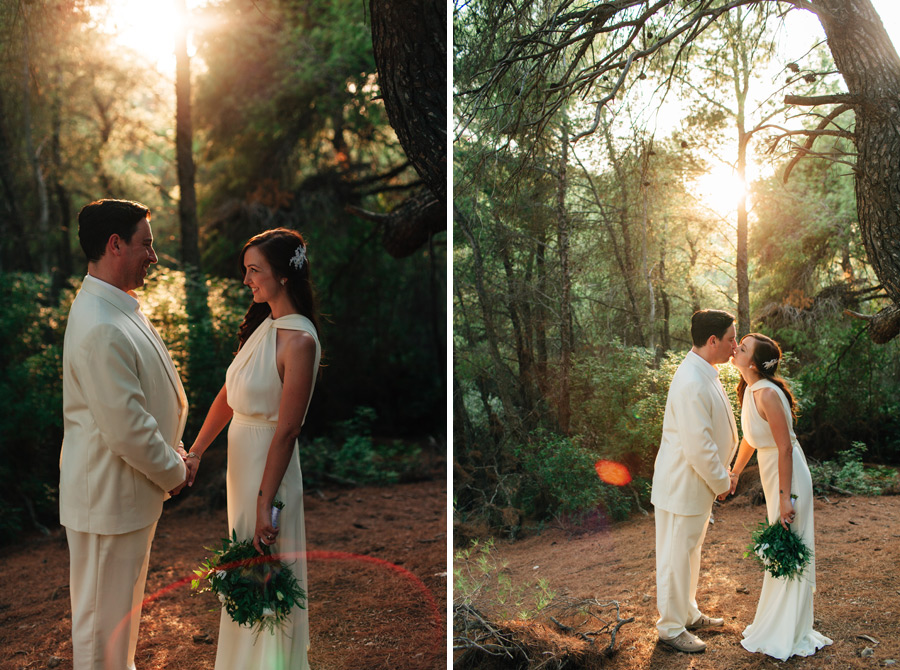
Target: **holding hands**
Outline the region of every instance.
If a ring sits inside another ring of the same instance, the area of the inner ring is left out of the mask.
[[[723,501],[730,495],[734,495],[737,485],[739,478],[739,474],[729,471],[730,487],[729,491],[721,494],[717,496],[717,500]]]
[[[186,477],[183,483],[169,492],[171,496],[177,495],[182,491],[185,486],[192,486],[198,470],[200,461],[200,456],[195,453],[185,451],[183,442],[179,442],[179,444],[176,448],[177,453],[182,457],[186,468]]]

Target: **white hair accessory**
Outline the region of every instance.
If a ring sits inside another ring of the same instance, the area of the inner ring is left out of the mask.
[[[298,246],[289,262],[290,265],[298,271],[300,271],[307,260],[305,245],[301,244]]]
[[[777,365],[778,361],[778,357],[770,360],[763,363],[763,367],[767,370],[769,370],[773,368]]]

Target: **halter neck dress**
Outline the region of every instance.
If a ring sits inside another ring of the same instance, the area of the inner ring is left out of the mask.
[[[794,579],[776,578],[765,572],[759,601],[754,621],[743,632],[742,646],[750,652],[761,652],[784,661],[791,656],[808,656],[814,654],[818,649],[831,644],[832,640],[813,630],[813,594],[815,590],[815,555],[812,481],[805,456],[795,436],[789,402],[781,389],[770,380],[762,379],[745,388],[741,416],[741,421],[745,438],[756,450],[760,474],[766,501],[768,523],[776,523],[780,518],[779,479],[778,474],[778,449],[769,424],[759,413],[754,398],[754,393],[768,387],[774,389],[781,400],[786,415],[792,446],[792,471],[791,492],[799,497],[794,501],[795,521],[789,526],[813,552],[813,557],[801,576]]]
[[[228,432],[227,499],[229,534],[235,529],[238,540],[252,538],[256,522],[256,501],[269,449],[277,424],[283,385],[276,365],[276,339],[278,329],[307,331],[317,340],[313,371],[318,370],[321,351],[315,327],[309,319],[299,314],[290,314],[274,320],[270,317],[258,326],[238,352],[226,373],[227,402],[234,412]],[[263,632],[257,636],[252,629],[237,625],[222,608],[215,669],[220,670],[309,670],[307,657],[309,644],[308,609],[295,608],[287,624],[273,633]],[[276,496],[284,504],[279,525],[280,531],[272,552],[295,557],[284,561],[292,570],[308,597],[302,477],[297,444]],[[313,373],[310,398],[316,385]]]

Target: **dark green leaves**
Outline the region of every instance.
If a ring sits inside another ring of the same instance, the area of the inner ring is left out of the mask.
[[[233,530],[231,538],[223,538],[221,549],[215,550],[194,572],[198,577],[192,581],[192,587],[199,593],[210,591],[216,594],[233,620],[240,625],[255,628],[257,635],[264,630],[274,632],[275,628],[283,626],[295,606],[305,610],[306,593],[300,586],[291,569],[269,554],[267,548],[265,554],[260,555],[249,540],[237,541],[236,534]]]
[[[785,529],[779,522],[770,525],[762,520],[751,536],[751,541],[743,557],[751,557],[758,562],[762,568],[776,578],[786,577],[792,579],[800,577],[812,557],[812,551],[794,531]]]

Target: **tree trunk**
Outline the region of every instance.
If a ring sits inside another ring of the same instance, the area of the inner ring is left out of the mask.
[[[855,185],[856,189],[858,220],[869,261],[894,304],[885,315],[893,324],[879,336],[890,339],[900,333],[900,321],[897,317],[900,300],[900,173],[897,169],[897,158],[900,154],[900,77],[900,59],[878,16],[869,0],[812,0],[811,4],[816,8],[837,67],[843,77],[850,95],[860,100],[855,106],[856,116],[855,139],[858,153]]]
[[[660,245],[659,277],[660,299],[663,309],[663,316],[661,332],[661,348],[662,352],[668,352],[671,348],[670,321],[670,302],[666,287],[667,278],[666,275],[666,270],[667,224],[663,229],[662,239]]]
[[[92,97],[99,122],[100,145],[93,158],[95,172],[100,184],[101,197],[114,197],[118,195],[114,191],[111,178],[106,172],[102,157],[106,146],[109,142],[114,125],[114,119],[110,116],[111,101],[103,99],[99,91],[95,88],[92,92]]]
[[[0,184],[6,205],[5,211],[0,213],[0,272],[17,271],[29,271],[33,270],[31,255],[28,248],[23,216],[19,208],[17,191],[14,179],[13,165],[13,148],[6,123],[9,118],[5,113],[3,96],[4,91],[0,89]]]
[[[543,302],[547,293],[546,258],[547,247],[546,230],[541,226],[536,245],[536,256],[535,260],[537,291],[538,298],[535,303],[534,316],[534,338],[535,344],[537,381],[543,395],[546,395],[546,385],[548,356],[546,332],[546,309]]]
[[[45,179],[40,161],[42,146],[36,147],[34,141],[33,122],[31,112],[31,94],[29,86],[30,79],[29,42],[28,37],[29,33],[27,13],[24,3],[22,8],[25,25],[23,31],[22,95],[23,125],[24,137],[27,157],[30,163],[39,207],[37,221],[37,231],[35,237],[38,242],[38,251],[37,255],[38,265],[37,270],[44,274],[48,274],[50,270],[50,247],[47,243],[49,236],[49,203]],[[23,245],[28,243],[23,240]]]
[[[750,331],[749,283],[748,264],[748,217],[746,191],[742,190],[739,198],[737,210],[737,240],[736,277],[738,304],[737,327],[737,337],[738,341]],[[747,145],[749,137],[743,129],[743,119],[739,119],[738,130],[739,145],[738,150],[737,173],[740,184],[746,184],[746,160]]]
[[[388,118],[407,156],[421,177],[441,202],[446,203],[447,162],[446,113],[446,4],[438,0],[370,0],[370,7],[374,56]]]
[[[687,284],[691,302],[691,314],[701,310],[701,305],[699,291],[693,277],[699,258],[699,239],[688,237],[685,238],[689,249],[689,268]]]
[[[504,411],[505,433],[514,435],[520,439],[524,439],[521,420],[514,399],[515,395],[514,376],[504,362],[500,353],[499,338],[495,325],[494,316],[485,284],[485,270],[480,247],[467,216],[455,209],[455,219],[470,245],[475,278],[475,288],[481,309],[485,336],[491,361],[494,368],[494,379]]]
[[[485,381],[485,375],[480,371],[474,375],[473,381],[479,394],[483,409],[487,418],[488,433],[495,444],[499,444],[503,438],[503,429],[500,421],[493,409]],[[467,312],[467,307],[458,281],[454,283],[457,298],[457,302],[454,312],[454,316],[459,316],[460,327],[454,328],[455,332],[464,332],[466,341],[472,343],[477,341],[471,327],[471,322]],[[454,382],[457,380],[454,367]],[[454,394],[456,388],[454,385]]]
[[[650,181],[649,176],[649,159],[652,152],[652,143],[648,146],[643,147],[642,156],[642,167],[640,191],[642,198],[642,214],[641,218],[642,230],[642,240],[641,255],[642,273],[647,286],[648,298],[647,330],[648,338],[647,347],[655,349],[655,338],[656,300],[651,268],[648,265],[649,227],[650,229],[649,196]]]
[[[610,214],[588,169],[582,164],[583,173],[588,182],[603,225],[606,230],[624,283],[630,309],[629,314],[639,346],[646,346],[636,293],[634,270],[635,263],[631,255],[631,245],[628,227],[628,185],[614,146],[608,125],[606,126],[605,137],[609,160],[614,168],[620,193],[620,201],[618,206],[614,208],[623,240],[620,246],[612,221],[612,214]],[[624,341],[628,343],[626,336]]]
[[[57,66],[56,73],[56,88],[54,92],[51,110],[51,176],[54,196],[56,201],[59,224],[57,259],[54,271],[53,289],[55,293],[74,272],[69,225],[71,220],[71,205],[68,192],[63,183],[63,172],[61,144],[62,120],[62,106],[61,95],[62,73]]]
[[[176,0],[176,10],[183,19],[176,35],[176,159],[180,194],[179,201],[179,215],[181,231],[181,259],[186,271],[191,267],[200,269],[199,243],[195,185],[195,168],[192,153],[191,88],[190,73],[190,62],[187,50],[187,24],[188,16],[185,0]]]
[[[463,454],[467,454],[475,445],[475,432],[465,404],[464,393],[455,371],[452,375],[453,389],[453,415],[454,419],[453,450],[457,458]]]
[[[566,208],[567,170],[569,135],[566,121],[563,121],[560,144],[561,151],[558,174],[557,203],[557,243],[560,262],[561,285],[560,328],[561,349],[558,406],[558,417],[560,429],[563,434],[569,435],[571,414],[569,379],[573,346],[573,329],[571,303],[571,280],[569,262],[569,223]]]
[[[519,384],[522,392],[523,406],[523,415],[530,416],[533,407],[532,396],[532,372],[533,358],[527,340],[527,323],[522,308],[524,302],[516,285],[515,275],[507,244],[503,241],[499,246],[498,253],[504,268],[507,285],[508,296],[506,302],[513,330],[518,368]],[[502,230],[499,220],[497,220],[497,230]]]

